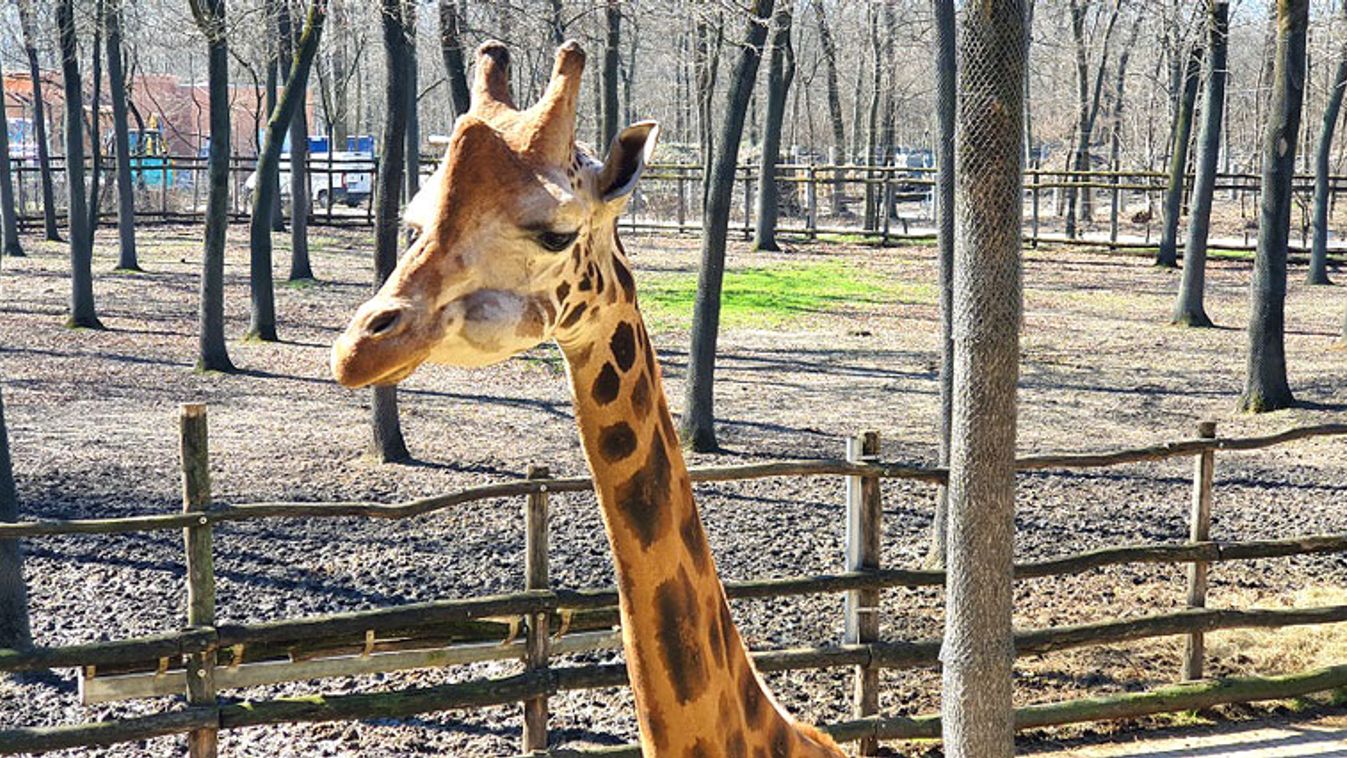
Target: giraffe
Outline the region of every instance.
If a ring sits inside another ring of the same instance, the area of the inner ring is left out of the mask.
[[[841,750],[825,733],[794,721],[776,702],[754,667],[731,614],[699,514],[662,385],[660,368],[637,303],[634,278],[615,225],[653,149],[659,127],[651,121],[636,123],[619,132],[602,163],[575,145],[575,108],[586,56],[573,40],[558,48],[551,78],[538,104],[521,111],[511,102],[508,85],[509,53],[503,44],[489,41],[478,49],[470,110],[456,121],[444,162],[404,212],[416,237],[381,290],[359,308],[332,348],[333,377],[348,388],[398,382],[427,362],[471,367],[495,363],[552,338],[565,356],[582,445],[593,476],[618,580],[622,640],[636,705],[642,752],[647,756],[841,756]]]

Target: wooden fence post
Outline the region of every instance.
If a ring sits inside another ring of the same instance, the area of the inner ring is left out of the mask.
[[[752,170],[751,166],[746,165],[743,167],[744,207],[744,217],[743,232],[745,240],[751,240],[753,236],[752,202],[753,198],[753,183]],[[764,176],[761,181],[767,181],[770,179]]]
[[[853,572],[879,569],[880,565],[880,551],[882,532],[882,506],[879,481],[876,477],[848,476],[846,482],[847,521],[846,536],[846,570]],[[879,641],[879,590],[854,590],[846,594],[845,643],[863,644]],[[854,679],[854,716],[860,718],[878,713],[879,669],[871,666],[857,666]],[[880,440],[878,431],[869,431],[846,439],[846,457],[849,462],[875,461],[879,457]],[[878,740],[869,736],[860,742],[859,755],[865,756],[877,754]]]
[[[817,215],[817,173],[811,155],[807,166],[806,203],[806,227],[807,235],[810,240],[817,240],[817,230],[818,226]]]
[[[686,232],[687,205],[686,190],[686,171],[682,164],[675,166],[675,172],[677,179],[677,190],[678,194],[677,207],[678,234]]]
[[[183,513],[203,513],[208,510],[211,497],[209,464],[207,415],[205,403],[188,403],[180,407],[180,452],[181,456]],[[187,623],[193,627],[210,627],[215,625],[215,581],[213,567],[211,524],[203,514],[198,524],[184,528],[188,590]],[[212,648],[188,656],[186,676],[188,703],[195,706],[215,706],[214,662],[215,652]],[[218,728],[206,727],[191,731],[188,737],[189,755],[193,758],[215,758],[217,751]]]
[[[1031,248],[1038,248],[1040,220],[1040,194],[1039,185],[1041,181],[1040,165],[1039,158],[1034,160],[1031,200],[1032,207]]]
[[[525,507],[525,581],[527,590],[547,589],[549,585],[548,539],[549,533],[548,497],[544,484],[542,491],[527,495]],[[548,741],[548,726],[549,708],[547,695],[524,701],[523,749],[525,753],[546,750]],[[526,645],[526,665],[529,670],[547,669],[549,654],[549,618],[547,612],[538,612],[528,619]],[[529,466],[527,479],[548,479],[550,471],[546,466]]]
[[[1196,454],[1190,516],[1190,539],[1193,543],[1209,540],[1214,464],[1214,450],[1207,450]],[[1183,680],[1197,680],[1203,678],[1204,638],[1202,632],[1194,632],[1188,636],[1185,642],[1183,673]],[[1208,562],[1193,562],[1188,569],[1188,607],[1193,608],[1202,608],[1206,606]],[[1203,421],[1198,424],[1198,438],[1213,439],[1216,435],[1216,421]]]

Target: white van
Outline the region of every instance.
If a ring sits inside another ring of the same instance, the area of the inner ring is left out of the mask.
[[[329,156],[328,152],[309,154],[308,171],[311,204],[316,209],[326,209],[335,203],[342,203],[350,207],[358,207],[371,199],[374,174],[376,170],[373,154],[365,151],[339,151]],[[290,155],[286,153],[280,157],[279,178],[282,201],[288,201],[290,192]],[[247,178],[244,185],[245,199],[250,198],[256,185],[256,171]]]

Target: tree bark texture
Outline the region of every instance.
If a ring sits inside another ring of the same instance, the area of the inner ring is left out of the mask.
[[[1208,0],[1208,52],[1205,63],[1206,90],[1204,97],[1203,123],[1199,138],[1195,180],[1190,208],[1190,215],[1184,252],[1182,278],[1173,323],[1196,327],[1209,327],[1213,324],[1204,309],[1205,272],[1211,212],[1220,150],[1224,113],[1228,50],[1228,2],[1224,0]]]
[[[1291,407],[1295,402],[1287,381],[1284,342],[1284,311],[1287,277],[1287,254],[1297,139],[1301,122],[1306,62],[1306,43],[1309,0],[1277,0],[1277,35],[1272,90],[1263,148],[1262,187],[1258,240],[1251,291],[1251,304],[1248,334],[1249,348],[1245,387],[1239,402],[1240,409],[1251,412],[1265,412]]]
[[[268,120],[262,150],[258,157],[253,207],[249,225],[250,247],[250,321],[246,338],[267,341],[277,341],[274,286],[272,267],[272,231],[268,212],[278,188],[280,155],[293,118],[302,104],[301,99],[310,69],[317,50],[326,16],[326,0],[313,0],[292,60],[286,61],[288,71],[282,92]],[[288,15],[288,9],[279,11]]]
[[[18,257],[24,255],[18,232],[14,185],[10,167],[7,111],[0,106],[0,255]],[[3,71],[0,71],[0,103],[6,103],[3,84],[4,78]]]
[[[622,9],[621,0],[606,0],[605,9],[606,32],[602,73],[602,106],[601,111],[602,125],[600,146],[606,147],[611,144],[617,133],[618,125],[619,102],[618,98]]]
[[[113,115],[118,206],[119,270],[139,271],[135,229],[135,195],[129,148],[130,144],[121,23],[122,0],[108,0],[103,21],[105,31],[109,94]]]
[[[1177,242],[1179,219],[1181,214],[1192,125],[1204,53],[1202,46],[1195,43],[1187,59],[1180,98],[1173,125],[1167,185],[1162,207],[1163,224],[1159,249],[1155,263],[1159,266],[1171,268],[1177,267]]]
[[[1340,48],[1331,92],[1325,106],[1315,158],[1315,181],[1312,229],[1312,243],[1306,282],[1312,284],[1331,284],[1327,269],[1327,241],[1331,199],[1329,190],[1330,152],[1347,82],[1347,40],[1344,40]],[[1347,20],[1347,2],[1341,6],[1343,17]]]
[[[35,0],[22,0],[19,4],[24,47],[33,89],[33,106],[34,136],[37,143],[37,154],[43,205],[45,238],[50,241],[60,241],[51,168],[44,97],[42,93],[42,76],[39,64],[36,41],[37,34],[34,4]]]
[[[229,221],[229,160],[231,148],[227,38],[225,32],[225,0],[189,0],[195,20],[207,40],[208,50],[209,133],[208,188],[200,290],[199,333],[197,369],[201,371],[233,371],[234,367],[228,355],[224,335],[224,270],[226,233]]]
[[[827,17],[823,0],[810,0],[819,37],[819,43],[822,53],[829,111],[829,122],[833,143],[833,158],[831,162],[838,165],[848,163],[848,154],[837,69],[837,55],[836,46]],[[833,179],[831,208],[835,215],[845,210],[845,178],[840,172]]]
[[[308,89],[308,81],[306,77],[299,85],[298,100],[299,104],[289,123],[290,163],[289,179],[291,203],[291,258],[288,282],[309,281],[313,279],[308,248],[308,219],[312,195],[307,163],[308,159],[308,115],[306,106]],[[288,0],[280,8],[278,37],[280,41],[282,60],[289,61],[293,60],[297,41],[292,8]]]
[[[795,72],[795,61],[791,42],[792,14],[790,4],[783,4],[774,11],[769,63],[767,110],[761,156],[760,185],[757,200],[757,222],[753,244],[754,250],[779,251],[776,234],[779,211],[780,185],[776,179],[777,167],[781,145],[786,102]]]
[[[411,52],[406,30],[406,0],[382,0],[381,22],[386,60],[386,81],[387,103],[377,176],[375,215],[375,291],[379,288],[396,267],[398,255],[400,218],[400,195],[404,179],[407,118],[408,83],[405,76]],[[372,388],[372,438],[370,454],[383,462],[401,461],[410,458],[401,430],[397,402],[396,386]]]
[[[21,546],[18,539],[0,539],[0,648],[10,648],[21,649],[30,647],[32,642],[30,629],[26,585],[23,574]],[[0,523],[18,521],[18,499],[14,480],[3,407],[3,399],[0,397]]]
[[[97,117],[101,110],[102,86],[102,61],[103,27],[101,19],[105,9],[104,0],[97,0],[95,7],[96,24],[92,43],[91,60],[91,71],[92,91],[88,116],[89,143],[91,147],[91,165],[88,195],[88,220],[87,224],[91,253],[94,237],[100,220],[100,193],[102,174],[101,119]]]
[[[932,0],[936,46],[937,166],[935,193],[938,258],[939,302],[941,324],[940,402],[940,416],[938,420],[938,465],[947,467],[949,461],[953,384],[954,349],[952,312],[955,233],[955,141],[957,97],[956,15],[953,0]],[[942,484],[938,489],[932,528],[932,537],[926,561],[928,566],[937,567],[944,566],[947,549],[948,489]]]
[[[951,432],[945,638],[941,654],[944,753],[951,758],[1009,758],[1014,752],[1011,677],[1015,653],[1011,626],[1017,386],[1021,312],[1021,243],[1024,78],[1027,41],[1024,0],[1004,0],[965,6],[957,145],[956,244],[954,274],[954,396]]]
[[[470,106],[470,92],[463,53],[462,30],[462,14],[458,4],[459,0],[440,0],[439,6],[441,45],[441,52],[445,65],[450,87],[451,100],[455,117],[466,113]]]
[[[724,114],[704,208],[701,260],[691,333],[684,416],[682,422],[683,443],[698,451],[711,451],[718,448],[714,428],[713,385],[727,235],[736,167],[748,102],[755,80],[775,0],[754,0],[738,58],[730,75]]]
[[[66,106],[66,125],[65,136],[68,207],[67,221],[71,275],[70,313],[67,322],[68,327],[103,329],[96,315],[91,267],[93,242],[85,196],[84,165],[83,102],[78,56],[73,0],[59,0],[56,9]]]

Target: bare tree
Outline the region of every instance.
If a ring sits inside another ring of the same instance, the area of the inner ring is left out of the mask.
[[[848,155],[839,84],[836,46],[830,25],[827,18],[823,0],[811,0],[824,66],[830,125],[833,143],[832,163],[846,164]],[[840,172],[835,175],[832,190],[831,208],[834,215],[845,211],[845,177]]]
[[[1263,148],[1262,193],[1257,251],[1255,257],[1248,336],[1249,348],[1245,387],[1239,402],[1241,410],[1258,413],[1291,407],[1295,402],[1287,381],[1284,342],[1285,317],[1284,312],[1287,276],[1287,252],[1297,140],[1301,121],[1306,63],[1306,42],[1309,0],[1277,0],[1277,31],[1272,96],[1268,109]]]
[[[301,101],[307,79],[321,36],[327,8],[326,0],[312,0],[303,31],[289,66],[283,89],[269,118],[262,149],[258,157],[250,230],[250,285],[251,307],[247,338],[268,341],[277,341],[273,276],[271,226],[267,211],[273,204],[273,193],[278,190],[279,163],[285,137]],[[281,9],[280,13],[288,15],[288,9]]]
[[[1347,84],[1347,36],[1340,46],[1331,92],[1325,106],[1315,158],[1315,181],[1311,252],[1306,281],[1310,284],[1331,285],[1327,269],[1327,242],[1331,199],[1330,192],[1330,151]],[[1341,17],[1347,21],[1347,1],[1341,4]]]
[[[755,250],[776,251],[780,249],[776,239],[780,187],[776,174],[781,144],[786,101],[795,72],[795,61],[791,42],[792,22],[791,4],[784,3],[778,6],[773,16],[773,26],[769,62],[767,111],[760,165],[760,187],[757,199],[757,222],[753,244]]]
[[[691,333],[685,408],[682,429],[684,443],[699,451],[712,451],[718,448],[714,428],[713,385],[727,235],[734,178],[748,102],[755,80],[775,0],[753,0],[738,58],[731,73],[715,159],[710,178],[703,217],[701,260]]]
[[[0,648],[24,649],[30,647],[32,643],[29,619],[26,584],[23,573],[23,558],[19,539],[0,539]],[[11,523],[18,520],[18,501],[11,461],[2,397],[0,397],[0,523]]]
[[[953,0],[932,0],[935,31],[938,135],[937,140],[937,169],[935,195],[937,222],[939,301],[941,323],[940,404],[938,427],[938,464],[947,467],[949,462],[953,388],[954,352],[952,307],[955,255],[955,140],[957,101],[956,13]],[[944,566],[947,550],[948,488],[942,484],[938,490],[932,526],[932,539],[926,561],[928,567]]]
[[[39,64],[36,37],[37,33],[34,0],[20,0],[19,7],[24,48],[32,84],[34,135],[37,146],[37,154],[43,204],[45,238],[50,241],[61,241],[58,228],[48,140],[45,101],[42,92],[42,77]]]
[[[198,370],[232,372],[234,367],[228,355],[224,334],[223,289],[226,233],[228,225],[229,199],[230,120],[228,72],[228,53],[224,0],[188,0],[196,24],[206,39],[208,52],[209,127],[208,190],[202,260],[199,318]]]
[[[456,116],[467,112],[470,105],[470,95],[463,53],[462,30],[462,15],[458,5],[459,0],[439,0],[439,11],[442,55],[449,80],[453,111]],[[560,4],[556,2],[557,12]]]
[[[381,25],[386,56],[386,83],[387,101],[377,178],[375,214],[375,291],[379,288],[396,267],[399,243],[400,194],[405,166],[407,115],[405,105],[409,97],[405,75],[411,53],[407,32],[407,0],[381,0]],[[410,458],[400,426],[397,401],[396,386],[372,388],[372,437],[370,455],[383,462],[403,461]]]
[[[942,666],[942,726],[945,754],[951,758],[1008,758],[1014,753],[1011,675],[1015,656],[1011,624],[1018,374],[1021,297],[1020,233],[1022,212],[1023,81],[1027,41],[1024,0],[1004,0],[965,7],[963,32],[957,146],[956,245],[954,273],[955,359],[949,478],[949,508],[945,635],[940,655]]]
[[[57,0],[56,12],[62,64],[64,97],[66,102],[66,124],[65,135],[68,208],[67,220],[71,274],[70,314],[66,324],[73,328],[103,329],[95,307],[91,265],[92,261],[93,241],[85,195],[83,113],[82,82],[80,75],[73,0]]]
[[[125,70],[123,61],[124,47],[122,37],[122,0],[107,0],[102,21],[105,30],[109,93],[113,114],[118,212],[119,256],[117,269],[127,271],[140,271],[136,246],[135,223],[135,190],[130,158],[130,144]]]
[[[0,255],[15,257],[24,256],[18,231],[14,186],[10,166],[9,129],[6,109],[1,105],[6,102],[4,91],[4,73],[0,70],[0,243]]]
[[[291,258],[288,281],[293,283],[313,280],[308,244],[308,219],[311,197],[311,184],[308,168],[308,118],[307,109],[308,77],[299,84],[298,100],[299,104],[290,120],[289,131],[290,152],[291,240]],[[293,15],[294,11],[290,0],[283,0],[280,8],[278,33],[282,60],[292,61],[297,50],[302,50],[302,37],[297,38]]]
[[[602,97],[600,146],[608,146],[617,134],[619,115],[619,102],[618,98],[622,11],[621,0],[605,0],[605,29],[604,62],[602,70]]]
[[[1192,124],[1205,52],[1202,45],[1195,43],[1190,50],[1184,70],[1181,92],[1171,132],[1171,143],[1167,187],[1162,207],[1163,217],[1162,233],[1155,264],[1162,267],[1171,268],[1177,267],[1177,237],[1186,177]]]
[[[1091,165],[1090,146],[1101,100],[1102,84],[1106,73],[1110,42],[1122,3],[1114,2],[1110,10],[1100,45],[1099,58],[1091,84],[1088,43],[1085,31],[1085,20],[1089,0],[1070,0],[1071,23],[1075,48],[1077,99],[1076,145],[1073,154],[1073,168],[1079,172],[1088,171]],[[1067,236],[1074,238],[1076,234],[1077,188],[1069,185],[1066,191],[1066,207],[1065,229]],[[1084,189],[1080,210],[1082,217],[1089,218],[1092,214],[1092,190]]]
[[[1228,53],[1227,41],[1229,29],[1227,0],[1208,0],[1208,50],[1205,65],[1206,88],[1204,98],[1204,118],[1199,140],[1196,175],[1193,190],[1187,239],[1185,247],[1182,279],[1172,323],[1196,327],[1210,327],[1212,323],[1204,308],[1205,270],[1211,211],[1215,186],[1224,114]]]

